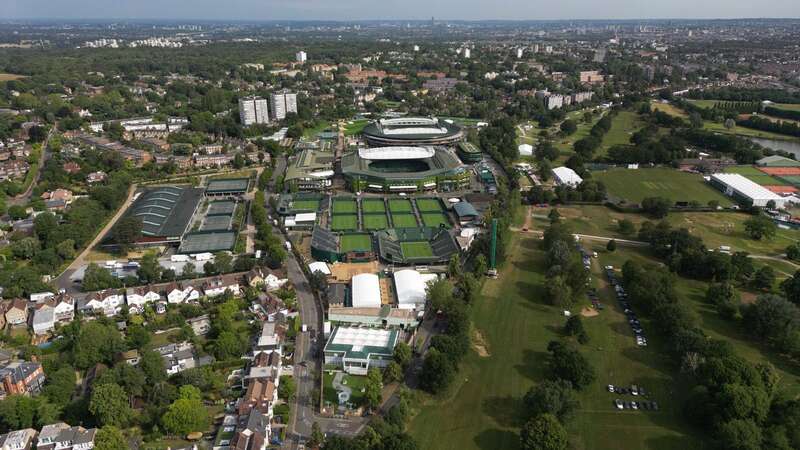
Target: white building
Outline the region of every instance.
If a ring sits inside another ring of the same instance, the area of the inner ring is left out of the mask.
[[[307,60],[307,53],[304,51],[300,51],[296,53],[296,61],[301,63],[305,63]]]
[[[573,169],[566,167],[562,166],[553,169],[553,173],[555,180],[558,185],[566,185],[572,187],[576,187],[582,183],[582,179]]]
[[[269,113],[267,100],[261,97],[252,96],[239,99],[239,110],[241,122],[243,126],[250,126],[256,124],[265,124],[269,123]]]
[[[471,56],[471,49],[467,48],[464,48],[463,53],[463,55],[465,59],[469,59]]]
[[[522,144],[518,146],[519,155],[522,156],[532,156],[533,154],[533,147],[529,144]]]
[[[516,57],[519,59],[523,57],[523,52],[525,51],[521,48],[518,48],[516,51]]]
[[[352,277],[352,305],[354,308],[369,307],[381,307],[381,295],[379,279],[378,275],[367,273],[356,275]]]
[[[102,290],[104,291],[91,292],[86,298],[79,302],[78,309],[83,312],[94,313],[101,313],[107,316],[112,316],[119,313],[124,302],[124,296],[113,289]]]
[[[297,113],[297,96],[295,93],[283,92],[275,93],[270,95],[270,107],[273,119],[278,120],[284,119],[288,113]]]
[[[324,361],[326,365],[336,365],[346,372],[358,375],[366,375],[370,367],[386,367],[393,359],[393,351],[398,341],[399,334],[397,330],[391,330],[371,328],[340,327],[335,328],[324,349]]]
[[[147,286],[148,287],[142,287],[128,288],[126,291],[126,300],[129,308],[133,308],[139,311],[143,311],[144,306],[148,303],[155,302],[161,299],[161,295],[151,287]]]
[[[405,269],[394,273],[395,288],[398,301],[398,308],[403,309],[414,309],[423,310],[427,299],[426,289],[429,283],[438,277],[434,274],[420,274],[417,270]]]
[[[711,176],[710,180],[711,184],[723,191],[726,195],[758,207],[766,207],[768,202],[773,201],[776,208],[784,209],[788,200],[739,174],[718,173]]]
[[[34,311],[32,322],[32,328],[35,334],[40,336],[48,333],[54,330],[55,326],[55,310],[48,305],[44,304],[38,306]]]

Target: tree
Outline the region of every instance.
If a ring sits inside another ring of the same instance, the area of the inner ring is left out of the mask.
[[[407,344],[403,342],[399,342],[395,347],[393,353],[393,357],[394,361],[398,363],[403,369],[407,368],[411,361],[412,355],[411,347]]]
[[[706,301],[716,306],[719,313],[724,317],[729,319],[733,318],[738,314],[740,302],[740,297],[734,286],[730,283],[717,283],[709,286],[706,293]]]
[[[233,259],[230,253],[222,251],[214,254],[214,263],[216,270],[222,273],[227,273],[232,271],[232,263]]]
[[[786,249],[786,257],[791,260],[796,261],[800,261],[800,241],[790,245]]]
[[[82,282],[82,287],[84,291],[95,291],[120,286],[120,282],[107,269],[100,267],[94,263],[90,263],[88,267],[86,268]]]
[[[420,375],[420,386],[429,392],[434,393],[440,393],[449,385],[455,375],[455,371],[449,359],[443,354],[434,348],[428,351],[423,362],[422,371]]]
[[[70,334],[74,334],[73,341],[70,349],[72,359],[76,368],[87,369],[99,363],[111,364],[118,352],[125,350],[125,345],[119,332],[114,325],[99,321],[93,321],[84,323],[74,322],[69,326]]]
[[[570,336],[577,336],[585,332],[581,317],[578,315],[571,315],[567,320],[564,329],[565,333]]]
[[[566,380],[546,380],[531,388],[524,396],[523,401],[528,417],[535,417],[541,414],[551,414],[557,417],[562,422],[569,418],[572,414],[579,406],[575,391],[572,389],[572,385]]]
[[[161,279],[163,268],[160,264],[157,256],[155,252],[149,250],[141,259],[139,268],[137,270],[137,275],[140,281],[147,284],[159,282]]]
[[[781,284],[781,288],[784,292],[787,300],[795,304],[796,305],[800,306],[800,270],[797,270],[793,276],[784,280]]]
[[[548,350],[551,354],[549,362],[550,370],[554,377],[563,379],[572,383],[572,385],[579,389],[587,386],[596,379],[596,375],[594,369],[586,359],[575,349],[559,341],[551,341],[548,346]]]
[[[181,272],[181,277],[187,279],[195,278],[197,274],[196,271],[196,267],[193,263],[189,262],[188,262],[184,264],[184,265]]]
[[[44,393],[51,402],[58,406],[64,406],[70,401],[75,390],[76,378],[75,373],[75,369],[68,365],[64,365],[57,370],[47,373],[47,383],[44,389]]]
[[[704,122],[702,117],[699,113],[695,112],[694,112],[692,113],[691,113],[689,118],[690,124],[692,128],[699,129],[703,127]]]
[[[635,231],[635,226],[631,220],[627,219],[621,219],[618,223],[619,232],[624,235],[632,235]]]
[[[324,434],[321,431],[319,424],[315,421],[312,425],[312,429],[310,438],[307,445],[311,448],[317,448],[324,444],[325,438]]]
[[[666,217],[669,212],[671,205],[670,200],[662,197],[649,197],[642,200],[641,207],[647,213],[658,219]]]
[[[149,343],[151,339],[151,333],[141,325],[135,324],[131,324],[126,331],[126,339],[128,347],[140,350],[144,349]]]
[[[35,233],[41,242],[45,243],[46,247],[54,243],[50,242],[50,241],[54,232],[58,226],[58,222],[55,216],[49,212],[38,214],[34,220],[34,229]]]
[[[76,253],[75,248],[75,241],[72,239],[67,239],[60,242],[56,245],[56,251],[59,257],[65,260],[68,260],[74,258]]]
[[[556,208],[552,208],[548,214],[548,218],[551,224],[558,222],[560,220],[561,216],[557,209]]]
[[[385,383],[389,383],[397,381],[401,381],[403,378],[403,371],[400,365],[395,361],[391,361],[384,370],[383,379]]]
[[[120,429],[114,426],[103,426],[98,430],[95,439],[94,448],[101,450],[127,450],[129,447]]]
[[[25,207],[20,205],[13,205],[8,208],[8,213],[12,219],[17,220],[21,220],[27,218],[28,214]]]
[[[563,450],[567,448],[568,442],[568,436],[566,431],[557,418],[549,414],[543,414],[528,421],[523,427],[521,431],[521,448],[524,450]]]
[[[280,383],[278,389],[278,393],[279,397],[287,402],[294,398],[296,391],[296,384],[293,377],[287,376],[280,376]]]
[[[560,128],[561,132],[566,136],[574,134],[577,130],[577,124],[572,119],[567,119],[561,123]]]
[[[218,273],[218,271],[217,267],[213,261],[207,261],[203,267],[204,273],[207,277],[208,276],[214,275]]]
[[[168,410],[162,417],[161,423],[167,431],[175,435],[183,435],[197,431],[204,431],[208,428],[209,422],[208,412],[199,400],[180,398],[169,406]]]
[[[606,246],[607,251],[612,252],[613,252],[616,250],[617,246],[616,242],[614,239],[610,239],[612,240],[609,240]]]
[[[729,130],[735,127],[736,124],[734,120],[729,118],[724,121],[724,127]]]
[[[758,424],[751,420],[743,420],[737,419],[721,424],[717,433],[720,443],[721,448],[728,450],[762,450],[762,435],[761,428]]]
[[[101,425],[111,425],[123,427],[126,426],[132,417],[133,413],[130,407],[128,396],[122,387],[114,383],[109,383],[98,386],[93,389],[89,406],[89,410]]]
[[[379,369],[373,367],[369,369],[365,386],[365,398],[366,406],[370,409],[377,409],[380,405],[382,401],[383,377]]]
[[[744,223],[746,233],[754,240],[760,240],[764,238],[771,239],[774,237],[777,231],[777,226],[770,218],[762,214],[759,214],[748,219]]]
[[[756,271],[753,281],[753,287],[758,288],[756,289],[770,290],[774,284],[776,276],[774,270],[771,266],[763,266]]]
[[[32,259],[36,253],[40,250],[40,243],[35,237],[27,237],[11,243],[11,251],[15,258],[22,259]]]
[[[142,220],[134,216],[127,216],[120,219],[113,228],[111,235],[112,242],[124,250],[127,250],[135,241],[141,237],[143,223]]]

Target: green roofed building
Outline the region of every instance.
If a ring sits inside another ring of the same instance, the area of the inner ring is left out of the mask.
[[[147,188],[138,193],[134,201],[127,211],[126,216],[139,218],[142,223],[142,237],[136,242],[140,245],[150,245],[177,244],[189,228],[191,220],[199,205],[203,194],[203,189],[181,186],[160,186],[162,187]]]
[[[231,178],[229,179],[212,179],[209,181],[205,191],[206,196],[218,197],[235,196],[245,195],[249,187],[250,178]]]
[[[360,328],[339,326],[334,329],[324,349],[324,361],[326,365],[336,366],[348,373],[356,375],[366,375],[371,367],[384,368],[393,360],[393,352],[399,337],[398,331],[374,328]]]
[[[457,153],[463,162],[468,164],[473,163],[480,162],[483,156],[482,152],[479,148],[472,144],[468,142],[460,142],[457,147]]]
[[[399,192],[414,192],[437,189],[441,191],[452,191],[469,185],[470,173],[467,167],[463,165],[454,152],[445,147],[422,147],[396,146],[360,149],[342,157],[342,172],[351,189],[355,191]]]

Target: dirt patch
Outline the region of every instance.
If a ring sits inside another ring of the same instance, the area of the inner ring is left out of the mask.
[[[583,307],[580,313],[582,317],[594,317],[599,315],[599,313],[596,309],[587,307]]]
[[[485,339],[482,335],[477,329],[473,331],[472,345],[475,350],[479,356],[484,357],[489,357],[490,355]]]

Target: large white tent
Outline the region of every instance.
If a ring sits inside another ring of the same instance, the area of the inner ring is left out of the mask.
[[[398,302],[398,308],[403,309],[423,309],[427,298],[426,289],[429,283],[438,277],[434,274],[420,274],[417,270],[405,269],[394,273],[395,286]]]
[[[373,307],[381,307],[381,294],[380,290],[379,277],[374,274],[365,273],[356,275],[352,277],[352,306],[356,308]]]
[[[533,152],[533,147],[529,144],[522,144],[518,146],[518,148],[520,156],[532,156]]]

